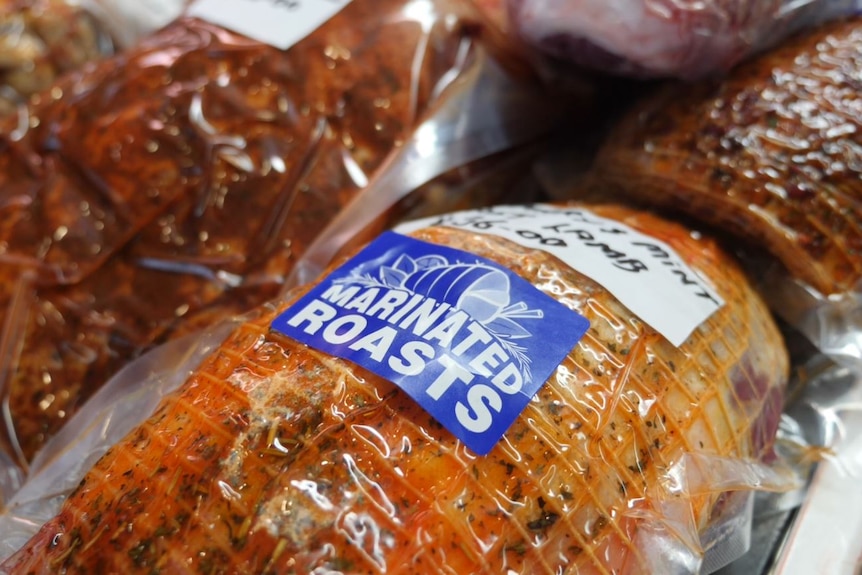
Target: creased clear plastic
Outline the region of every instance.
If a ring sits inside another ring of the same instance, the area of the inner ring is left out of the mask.
[[[0,138],[0,269],[0,341],[3,347],[0,387],[5,409],[0,443],[22,475],[35,452],[111,375],[147,349],[252,308],[278,294],[294,264],[331,221],[372,222],[378,227],[409,213],[432,213],[470,203],[484,204],[504,196],[531,153],[530,142],[552,126],[560,112],[505,41],[467,3],[444,0],[356,0],[291,48],[281,51],[198,19],[183,17],[120,54],[59,80],[54,96],[21,107],[19,128]],[[25,290],[16,281],[25,269],[28,280]],[[400,185],[385,173],[408,175]]]
[[[862,372],[862,284],[846,292],[825,296],[805,283],[789,275],[785,269],[772,262],[764,262],[762,257],[751,257],[751,265],[757,265],[758,284],[775,313],[807,338],[819,351],[841,364]]]
[[[560,59],[603,72],[640,77],[700,78],[725,72],[739,62],[757,52],[774,45],[798,31],[840,17],[859,12],[862,5],[856,0],[708,0],[695,2],[684,0],[506,0],[511,25],[520,36],[540,50]]]
[[[816,464],[805,498],[786,531],[783,545],[778,548],[771,573],[785,575],[825,571],[839,575],[855,575],[859,570],[862,553],[862,525],[859,510],[862,505],[859,488],[862,475],[862,371],[832,361],[821,354],[816,354],[802,366],[805,382],[787,412],[805,436],[807,448],[799,453],[800,458]]]
[[[74,572],[138,570],[319,573],[332,571],[530,573],[692,573],[716,567],[743,549],[751,490],[786,490],[799,486],[796,476],[773,464],[772,452],[786,378],[787,358],[780,335],[762,302],[717,244],[651,215],[616,206],[590,206],[597,213],[663,239],[712,284],[726,302],[678,349],[635,317],[600,286],[545,253],[477,232],[432,227],[413,233],[421,239],[453,246],[500,262],[591,321],[591,328],[487,457],[472,454],[393,385],[352,364],[319,353],[269,329],[270,321],[304,289],[291,292],[283,302],[265,306],[235,326],[149,418],[119,442],[91,469],[57,515],[26,546],[1,566],[5,573],[39,572],[47,566]],[[169,358],[190,357],[179,343],[118,376],[110,386],[131,389],[128,382],[164,362],[168,374],[184,374],[187,364]],[[35,502],[0,525],[0,541],[36,529]],[[82,449],[68,442],[58,465]],[[138,391],[163,380],[157,375],[143,379]],[[46,478],[65,473],[46,466]]]
[[[386,168],[379,171],[377,179],[361,193],[323,230],[300,258],[285,284],[285,290],[303,284],[318,276],[339,250],[353,238],[382,230],[380,215],[381,208],[393,205],[405,195],[403,191],[420,188],[436,175],[448,172],[462,163],[478,160],[497,147],[497,142],[530,136],[537,137],[548,132],[548,119],[554,118],[558,103],[550,105],[551,114],[544,119],[537,113],[532,125],[524,125],[523,110],[536,104],[521,90],[514,90],[510,80],[493,61],[474,70],[482,77],[468,80],[482,86],[482,90],[463,91],[455,95],[437,115],[427,130],[417,130],[393,156]],[[474,200],[471,204],[462,201],[462,208],[472,207],[481,203]],[[522,192],[518,200],[527,201],[531,192]],[[469,188],[475,196],[476,186],[472,181]],[[408,216],[417,217],[423,214],[415,211]],[[538,149],[519,154],[537,154]],[[444,146],[448,154],[438,153]],[[515,172],[510,177],[519,178]]]
[[[0,530],[4,534],[0,543],[0,555],[6,557],[22,546],[42,523],[49,519],[91,466],[101,457],[110,446],[118,442],[141,421],[142,415],[151,413],[162,398],[177,387],[212,348],[218,345],[238,320],[224,320],[208,333],[186,336],[165,344],[126,366],[88,401],[84,409],[48,442],[33,461],[25,483],[4,497],[5,509],[0,518]]]

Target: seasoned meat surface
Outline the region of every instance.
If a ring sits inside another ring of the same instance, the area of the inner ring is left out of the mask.
[[[608,138],[595,169],[601,186],[609,184],[640,200],[688,214],[769,250],[796,276],[825,295],[856,289],[862,277],[862,123],[862,19],[857,18],[825,26],[813,33],[799,37],[733,71],[726,80],[670,87],[644,102],[622,119]]]

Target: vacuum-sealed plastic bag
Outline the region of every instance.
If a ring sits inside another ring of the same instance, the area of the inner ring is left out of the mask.
[[[843,15],[860,11],[859,0],[708,0],[696,2],[683,0],[507,0],[512,28],[528,42],[541,50],[561,59],[604,72],[637,76],[697,78],[724,72],[746,57],[787,37],[794,32]]]
[[[50,88],[56,78],[64,72],[78,68],[87,62],[114,52],[114,42],[111,36],[86,4],[64,0],[3,0],[0,4],[0,116],[12,115],[18,104],[25,101],[30,95]]]
[[[481,180],[514,179],[529,153],[528,143],[550,128],[559,113],[507,47],[467,3],[444,0],[354,0],[323,21],[307,22],[307,34],[285,51],[199,18],[182,18],[127,51],[57,83],[59,97],[30,106],[27,127],[0,139],[0,259],[2,318],[2,383],[5,447],[23,468],[40,446],[121,366],[152,346],[250,308],[278,294],[292,268],[305,249],[341,211],[361,209],[367,225],[382,225],[401,214],[427,212],[500,199],[506,185],[472,185]],[[277,11],[273,21],[304,22],[290,6],[266,5]],[[383,187],[378,182],[390,171],[408,175]],[[27,270],[27,286],[15,287],[22,270]]]
[[[853,469],[859,452],[851,437],[858,425],[859,374],[862,369],[862,161],[858,120],[862,107],[857,87],[862,68],[862,22],[858,17],[828,25],[793,40],[739,67],[724,80],[664,87],[621,119],[604,143],[592,175],[584,176],[572,189],[612,190],[643,203],[662,207],[679,216],[711,224],[745,258],[747,271],[772,310],[816,348],[813,357],[819,362],[836,362],[831,370],[846,376],[820,378],[804,361],[805,355],[792,358],[803,374],[802,399],[791,404],[789,413],[796,417],[795,403],[808,401],[809,410],[822,416],[801,426],[808,431],[829,430],[811,443],[810,459],[824,458],[812,487],[784,549],[773,548],[777,572],[805,572],[828,553],[834,561],[828,569],[837,572],[856,561],[854,544],[842,545],[839,549],[811,543],[812,522],[830,503],[829,489],[841,490],[858,483],[858,472],[841,472]],[[847,528],[851,540],[857,527],[850,522],[837,529]],[[840,541],[834,530],[829,538]]]
[[[862,358],[862,313],[859,302],[862,279],[862,145],[859,138],[862,101],[858,87],[862,68],[862,20],[856,18],[827,25],[785,44],[735,70],[726,80],[668,87],[631,110],[608,137],[593,170],[600,189],[613,188],[641,201],[696,218],[727,234],[743,239],[750,249],[767,250],[795,279],[780,274],[767,277],[768,265],[757,264],[755,275],[766,283],[775,309],[824,351],[858,363]]]
[[[801,361],[797,370],[803,385],[794,393],[785,415],[786,428],[795,436],[796,461],[817,464],[800,506],[792,515],[784,529],[774,529],[780,539],[765,552],[772,556],[768,572],[785,575],[818,572],[852,575],[858,573],[862,530],[859,511],[862,501],[858,487],[862,476],[862,420],[860,416],[862,405],[862,372],[834,362],[821,354],[814,354],[806,361]],[[753,570],[735,570],[725,575],[746,575]]]
[[[183,11],[193,0],[86,0],[98,4],[98,11],[100,18],[108,28],[119,46],[124,49],[133,46],[136,42],[168,24],[182,15]]]
[[[50,90],[59,76],[70,71],[79,69],[89,62],[109,56],[119,49],[130,46],[143,36],[168,23],[180,14],[185,0],[1,0],[0,5],[0,116],[14,116],[14,112],[33,95]],[[54,92],[43,97],[57,97]]]
[[[93,446],[66,441],[39,474],[11,501],[0,532],[2,542],[39,530],[38,534],[1,566],[6,574],[49,567],[72,571],[201,570],[248,572],[375,570],[388,573],[461,572],[544,572],[697,573],[709,548],[728,559],[723,543],[745,528],[749,490],[795,487],[795,477],[770,464],[786,376],[787,355],[770,314],[737,267],[712,241],[647,213],[611,205],[498,208],[434,219],[441,227],[419,222],[385,235],[311,285],[292,291],[284,301],[265,305],[239,323],[219,345],[220,334],[202,339],[203,361],[182,341],[141,360],[110,383],[113,390],[157,388],[199,363],[144,423],[135,427],[90,469],[54,518],[39,529],[48,502],[59,500],[52,477],[74,482],[74,468]],[[622,305],[636,294],[603,287],[583,266],[617,287],[617,278],[637,275],[649,300]],[[697,316],[643,320],[628,307],[697,310]],[[80,411],[69,429],[91,428],[90,438],[111,426]]]

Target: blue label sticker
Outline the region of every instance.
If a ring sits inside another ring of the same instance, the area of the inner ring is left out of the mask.
[[[588,320],[555,300],[503,266],[463,251],[418,240],[388,231],[327,277],[273,321],[272,328],[303,343],[337,357],[349,360],[395,383],[472,450],[483,455],[490,451],[590,326]]]

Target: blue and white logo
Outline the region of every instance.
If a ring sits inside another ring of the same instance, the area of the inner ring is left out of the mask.
[[[401,387],[458,438],[477,453],[487,454],[589,327],[587,320],[540,291],[509,270],[493,262],[468,253],[389,232],[379,237],[349,262],[333,272],[275,320],[272,328],[322,351],[355,362]]]

